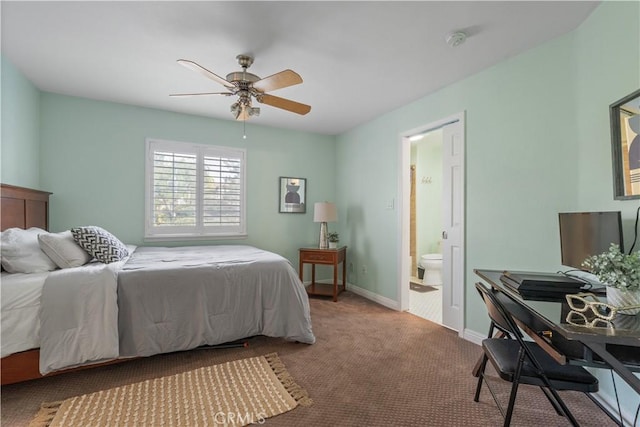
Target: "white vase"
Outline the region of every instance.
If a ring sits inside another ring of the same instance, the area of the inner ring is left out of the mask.
[[[337,248],[338,242],[329,242],[329,248],[333,249]]]
[[[608,304],[617,307],[636,306],[640,306],[640,290],[629,291],[607,286],[606,291]],[[629,315],[635,315],[640,313],[640,307],[632,309],[624,310],[619,310],[618,313]]]

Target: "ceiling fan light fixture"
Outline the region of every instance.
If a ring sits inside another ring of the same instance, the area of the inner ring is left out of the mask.
[[[173,96],[216,95],[237,96],[237,101],[230,106],[230,111],[236,120],[245,121],[252,117],[259,117],[261,108],[252,107],[252,100],[301,115],[305,115],[311,110],[310,106],[287,99],[265,93],[275,90],[299,84],[303,82],[302,78],[292,70],[287,69],[275,74],[262,78],[246,71],[253,63],[253,57],[248,55],[237,55],[237,59],[243,70],[227,74],[226,79],[223,78],[192,61],[183,59],[178,60],[178,63],[185,67],[198,72],[208,78],[221,84],[227,88],[228,92],[193,93],[172,95]]]

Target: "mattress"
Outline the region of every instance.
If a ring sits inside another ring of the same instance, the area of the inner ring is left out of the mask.
[[[40,343],[39,334],[40,330],[39,313],[42,290],[45,281],[50,272],[25,274],[21,273],[11,274],[3,271],[0,282],[1,324],[1,333],[0,358],[11,354],[39,347]]]

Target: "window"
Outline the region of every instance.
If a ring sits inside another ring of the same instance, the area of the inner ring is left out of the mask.
[[[245,208],[245,150],[241,149],[177,142],[146,139],[146,175],[145,238],[162,240],[222,237],[246,237]]]

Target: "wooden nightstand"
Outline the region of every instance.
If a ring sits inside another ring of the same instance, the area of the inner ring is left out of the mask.
[[[300,279],[304,284],[303,275],[303,268],[305,263],[312,264],[312,275],[311,282],[306,288],[308,295],[325,296],[332,296],[335,303],[339,293],[346,290],[346,246],[334,249],[304,248],[299,248],[299,273]],[[333,284],[316,283],[315,278],[315,270],[316,264],[329,265],[333,265]],[[342,262],[342,284],[338,286],[338,265]]]

